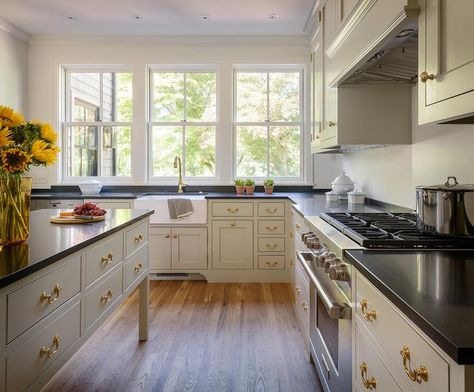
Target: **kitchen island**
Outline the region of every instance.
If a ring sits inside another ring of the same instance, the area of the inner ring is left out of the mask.
[[[140,294],[139,314],[139,340],[146,340],[148,336],[148,234],[149,219],[153,210],[141,210],[117,209],[108,211],[104,221],[93,223],[56,225],[49,222],[50,216],[57,215],[58,210],[46,210],[32,211],[30,219],[30,238],[26,243],[13,247],[4,247],[0,253],[0,359],[3,363],[0,367],[0,391],[37,390],[44,386],[61,367],[87,340],[137,286]]]

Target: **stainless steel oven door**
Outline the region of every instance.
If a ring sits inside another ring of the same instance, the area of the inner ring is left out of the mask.
[[[316,268],[305,258],[310,258],[310,255],[302,253],[298,256],[310,278],[310,345],[311,353],[323,387],[326,392],[350,392],[352,388],[352,355],[351,302],[337,284],[328,277],[323,268]]]

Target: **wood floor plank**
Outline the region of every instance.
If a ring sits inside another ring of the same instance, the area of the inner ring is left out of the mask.
[[[310,364],[292,306],[293,298],[290,285],[282,283],[255,283],[211,284],[201,281],[152,281],[150,292],[150,336],[147,342],[138,342],[138,298],[135,292],[121,307],[90,339],[45,388],[46,392],[122,391],[126,392],[159,391],[213,391],[302,391],[322,391],[314,367]]]

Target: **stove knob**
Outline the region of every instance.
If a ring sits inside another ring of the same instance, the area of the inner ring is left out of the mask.
[[[307,233],[302,233],[301,237],[301,241],[304,242],[305,242],[307,237],[310,237],[316,235],[312,232],[305,232]]]
[[[350,281],[351,279],[350,275],[349,270],[345,264],[338,264],[336,265],[332,265],[329,269],[329,276],[331,280],[346,281]]]
[[[311,238],[306,245],[311,249],[317,250],[321,248],[321,244],[319,240],[320,239],[315,238]]]
[[[330,258],[325,260],[324,263],[324,268],[326,273],[329,273],[330,268],[339,264],[343,262],[338,258],[336,257],[333,258]]]
[[[331,259],[336,257],[336,255],[332,252],[327,251],[327,252],[322,253],[321,258],[323,262],[327,259]]]

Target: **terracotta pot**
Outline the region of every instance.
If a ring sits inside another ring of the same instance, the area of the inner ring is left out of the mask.
[[[265,192],[265,194],[272,194],[273,192],[274,186],[264,186]]]
[[[245,188],[245,186],[238,186],[236,185],[235,187],[237,195],[238,194],[244,194]]]
[[[253,195],[254,193],[255,186],[245,186],[245,190],[248,195]]]

